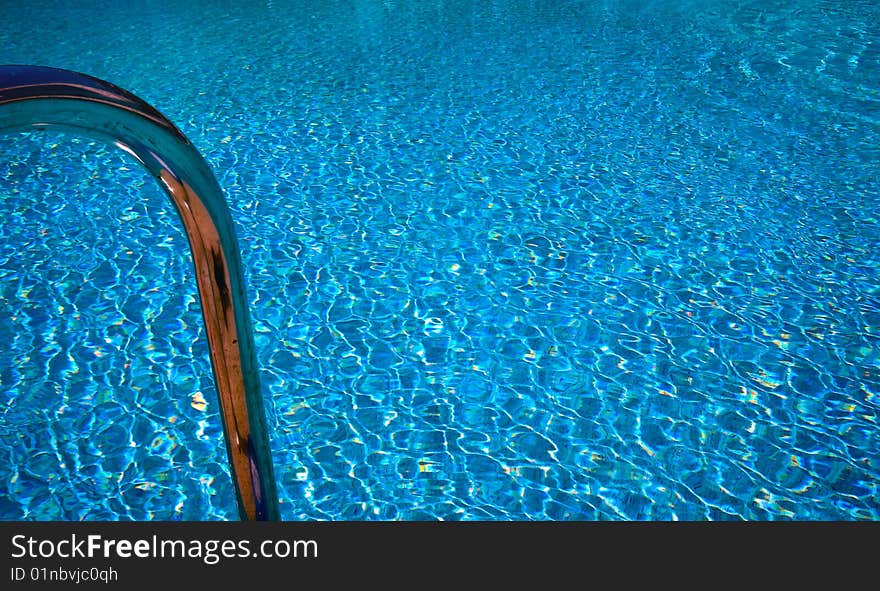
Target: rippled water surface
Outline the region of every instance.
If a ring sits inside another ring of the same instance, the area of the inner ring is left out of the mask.
[[[0,63],[28,63],[80,70],[129,89],[158,107],[205,153],[228,197],[243,250],[284,519],[646,520],[721,519],[877,520],[880,516],[880,44],[880,4],[865,1],[469,1],[81,2],[72,7],[36,0],[2,7]],[[65,135],[33,133],[0,137],[0,519],[236,519],[217,405],[186,242],[171,204],[135,162],[114,148]]]

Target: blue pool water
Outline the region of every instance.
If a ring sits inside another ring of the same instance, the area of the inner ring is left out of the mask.
[[[227,196],[243,252],[284,519],[353,520],[727,520],[877,520],[880,511],[880,5],[872,0],[423,1],[81,2],[75,7],[38,0],[4,5],[0,28],[0,61],[69,68],[111,81],[158,106],[206,156]],[[154,182],[120,151],[88,140],[48,133],[0,136],[0,519],[237,519],[189,253],[173,207]]]

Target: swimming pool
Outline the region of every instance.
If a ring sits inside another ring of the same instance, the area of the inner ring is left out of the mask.
[[[878,520],[880,373],[880,164],[880,8],[874,2],[654,2],[392,1],[222,3],[93,3],[70,9],[39,1],[6,9],[0,26],[0,63],[31,63],[82,71],[134,91],[173,120],[206,156],[227,196],[242,248],[284,519]],[[63,135],[0,136],[0,341],[0,519],[236,519],[236,511],[189,255],[173,207],[146,173],[114,148]]]

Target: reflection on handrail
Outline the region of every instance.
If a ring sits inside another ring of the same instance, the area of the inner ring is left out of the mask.
[[[275,520],[279,519],[276,487],[257,370],[253,336],[241,268],[240,254],[231,217],[220,187],[206,162],[194,147],[170,121],[147,103],[130,93],[102,80],[71,71],[43,67],[14,65],[0,67],[0,132],[46,128],[61,129],[109,141],[133,156],[157,179],[171,198],[182,220],[192,252],[215,380],[219,396],[226,442],[241,518],[252,520]]]

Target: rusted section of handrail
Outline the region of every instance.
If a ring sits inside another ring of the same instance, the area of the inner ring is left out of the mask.
[[[240,253],[230,214],[221,189],[206,161],[178,129],[156,109],[132,94],[107,82],[72,71],[43,67],[14,65],[0,67],[0,132],[47,128],[61,129],[109,141],[136,158],[159,182],[171,199],[183,223],[191,248],[216,385],[218,391],[228,454],[241,518],[251,520],[275,520],[279,519],[276,486],[257,369],[253,335],[241,266]]]

